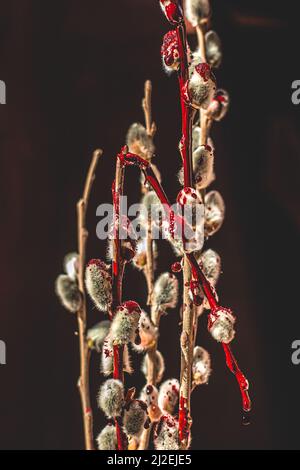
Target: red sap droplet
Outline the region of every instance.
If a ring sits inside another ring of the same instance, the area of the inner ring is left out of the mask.
[[[176,262],[172,264],[171,268],[172,272],[177,273],[181,272],[182,270],[182,266],[180,262]]]

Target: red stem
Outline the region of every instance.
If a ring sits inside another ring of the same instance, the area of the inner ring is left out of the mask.
[[[178,75],[179,82],[180,98],[182,114],[182,128],[181,149],[181,153],[183,161],[184,179],[184,187],[192,187],[194,186],[192,154],[192,125],[195,112],[193,108],[187,104],[184,98],[184,87],[189,77],[188,64],[186,30],[185,23],[183,22],[176,27],[177,36],[179,57],[180,63],[180,67]]]

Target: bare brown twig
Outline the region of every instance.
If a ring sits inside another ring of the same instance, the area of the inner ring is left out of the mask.
[[[89,374],[90,352],[86,336],[87,319],[86,300],[84,281],[86,246],[88,236],[88,232],[86,228],[86,214],[91,190],[95,177],[95,172],[99,159],[102,155],[102,150],[96,150],[93,154],[92,160],[89,169],[86,180],[82,198],[77,202],[77,219],[78,241],[78,286],[83,300],[77,313],[80,359],[80,376],[78,382],[78,387],[81,399],[85,442],[85,450],[94,450],[93,437],[93,416],[90,402],[89,381]]]

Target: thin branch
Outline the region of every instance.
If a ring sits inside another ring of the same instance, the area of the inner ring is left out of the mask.
[[[152,85],[151,81],[147,80],[145,83],[145,89],[144,93],[145,93],[142,103],[142,106],[144,111],[146,128],[148,136],[152,138],[154,138],[157,129],[155,124],[152,120]]]
[[[85,441],[85,450],[94,450],[93,437],[93,418],[90,400],[89,381],[89,374],[90,352],[86,338],[87,311],[86,308],[86,298],[84,282],[85,261],[86,253],[86,244],[88,236],[88,232],[86,228],[86,214],[91,190],[95,177],[95,172],[99,159],[102,155],[102,150],[96,150],[93,155],[87,176],[83,193],[83,197],[78,201],[77,206],[78,255],[78,285],[82,298],[81,306],[77,313],[79,342],[80,360],[80,376],[78,382],[78,386],[81,400]]]

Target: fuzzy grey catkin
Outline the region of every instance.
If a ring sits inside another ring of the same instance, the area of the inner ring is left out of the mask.
[[[98,405],[102,410],[108,418],[114,418],[120,416],[122,412],[122,408],[124,403],[124,387],[121,381],[113,379],[108,379],[100,388],[98,396]]]
[[[207,61],[212,67],[217,68],[219,67],[222,61],[222,46],[221,41],[218,35],[215,31],[211,30],[206,33],[205,37],[206,59]]]
[[[179,390],[180,386],[177,379],[169,379],[162,383],[159,389],[158,403],[161,410],[170,414],[173,414],[179,398]]]
[[[144,237],[137,242],[137,247],[135,256],[132,261],[133,266],[139,270],[145,269],[147,264],[147,239],[148,238]],[[153,258],[154,262],[155,262],[158,256],[157,244],[153,239],[152,246]]]
[[[157,372],[156,381],[158,383],[160,383],[163,377],[165,370],[165,362],[163,356],[161,352],[157,350],[155,353],[155,368]],[[141,370],[147,380],[148,376],[149,366],[149,360],[148,355],[145,355],[144,359],[142,363]]]
[[[148,419],[147,408],[146,404],[140,400],[132,400],[125,408],[123,419],[123,423],[124,429],[127,435],[131,437],[139,437],[143,431],[146,423]]]
[[[230,104],[230,99],[229,95],[227,91],[222,89],[218,89],[216,92],[214,97],[207,109],[207,117],[216,121],[221,121],[226,115],[228,111]]]
[[[221,259],[219,255],[213,249],[208,249],[202,253],[195,258],[202,263],[203,271],[206,277],[211,284],[216,285],[220,275],[221,271]]]
[[[187,86],[188,95],[192,106],[196,109],[201,109],[199,108],[207,109],[209,105],[213,98],[216,91],[216,80],[212,72],[210,65],[202,61],[202,59],[195,53],[190,67],[190,77]]]
[[[128,131],[126,141],[129,151],[130,152],[136,154],[145,159],[151,160],[152,157],[155,150],[154,143],[153,145],[153,140],[149,137],[145,128],[141,123],[135,123],[131,125]]]
[[[218,342],[226,343],[227,344],[231,342],[234,338],[235,334],[234,323],[235,325],[235,318],[230,310],[220,307],[209,316],[210,323],[209,326],[209,330],[213,338]]]
[[[111,325],[110,334],[114,345],[124,345],[134,341],[137,332],[139,320],[141,312],[139,305],[135,302],[126,302],[117,308],[116,312]]]
[[[63,274],[58,276],[55,283],[55,289],[56,293],[62,304],[66,309],[72,313],[76,313],[79,309],[81,305],[81,295],[76,281],[72,280],[68,275]]]
[[[210,1],[208,0],[186,0],[185,7],[185,13],[188,20],[195,28],[199,23],[200,25],[201,20],[206,19],[210,16],[211,12]]]
[[[65,272],[72,280],[76,280],[77,276],[78,262],[78,253],[74,252],[71,252],[66,255],[63,262],[63,267]]]
[[[192,380],[194,385],[198,385],[207,384],[211,373],[211,362],[209,353],[203,348],[199,346],[195,346],[193,354],[192,371]]]
[[[110,327],[110,322],[109,320],[105,320],[98,323],[91,328],[87,331],[87,338],[90,349],[94,349],[98,352],[100,352],[104,341],[108,334]]]
[[[215,180],[214,163],[215,158],[213,146],[209,144],[205,145],[199,145],[196,147],[194,143],[197,139],[193,139],[193,144],[194,148],[193,153],[193,169],[195,184],[198,191],[205,189]],[[183,185],[183,170],[181,169],[178,175],[179,182]],[[197,133],[195,131],[193,134]]]
[[[218,191],[211,191],[205,195],[205,223],[204,228],[206,236],[211,236],[217,232],[221,227],[223,223],[225,216],[225,204],[223,199],[221,195]]]
[[[110,308],[112,301],[112,280],[105,263],[98,259],[92,259],[88,264],[86,268],[85,275],[85,282],[86,288],[88,293],[95,305],[100,311],[107,312]]]
[[[96,438],[98,450],[111,451],[117,450],[118,446],[117,440],[116,429],[114,425],[110,424],[106,426],[105,427]]]
[[[168,414],[164,414],[160,419],[156,426],[155,430],[154,439],[154,446],[156,450],[167,450],[165,451],[174,450],[179,450],[180,446],[179,445],[179,429],[178,420],[172,416]]]
[[[178,299],[178,279],[172,274],[168,272],[161,274],[155,283],[153,293],[153,304],[156,310],[165,312],[167,309],[176,307]]]

